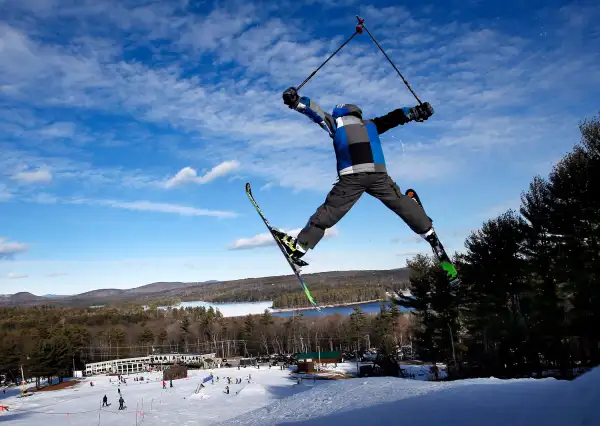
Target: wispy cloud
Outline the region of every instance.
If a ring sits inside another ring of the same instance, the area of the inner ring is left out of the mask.
[[[407,244],[418,243],[422,243],[424,242],[423,238],[420,235],[412,233],[414,234],[406,235],[401,237],[397,236],[398,237],[392,237],[390,241],[393,243],[400,243]]]
[[[331,146],[321,129],[281,105],[280,90],[308,75],[345,35],[306,37],[306,24],[286,18],[286,4],[262,8],[233,1],[200,15],[188,9],[187,3],[155,3],[140,5],[109,1],[50,7],[51,2],[37,3],[7,0],[13,11],[25,10],[43,22],[69,21],[72,37],[64,43],[52,43],[40,37],[29,36],[31,28],[12,12],[0,29],[2,44],[0,67],[5,94],[14,100],[36,103],[39,107],[60,106],[122,113],[144,122],[169,126],[206,140],[221,141],[200,146],[183,140],[164,148],[174,155],[189,160],[239,158],[251,173],[283,187],[324,190],[335,178]],[[585,48],[591,39],[569,38],[569,43],[547,50],[545,39],[516,37],[497,29],[494,22],[478,26],[449,20],[432,24],[429,19],[400,6],[381,8],[366,4],[361,10],[376,28],[392,57],[399,56],[397,43],[402,44],[402,68],[422,98],[433,102],[437,114],[425,124],[412,123],[397,130],[407,145],[405,164],[399,167],[396,145],[389,138],[385,150],[392,174],[424,180],[440,180],[450,172],[461,173],[456,160],[475,161],[468,155],[508,144],[536,143],[555,136],[557,125],[577,120],[577,114],[566,114],[557,99],[556,105],[531,100],[557,96],[556,86],[572,100],[593,95],[585,90],[600,78],[585,72],[598,64],[598,53]],[[396,107],[416,103],[368,39],[357,39],[350,50],[342,50],[329,67],[309,84],[304,93],[315,97],[326,109],[349,99],[361,105],[368,116],[383,114]],[[591,24],[598,8],[585,9],[588,20],[575,19],[578,10],[570,9],[555,18],[557,28]],[[135,48],[150,51],[158,66],[123,60],[124,54]],[[78,128],[59,122],[41,130],[46,136],[67,137]],[[190,73],[190,56],[211,64],[214,75]],[[201,179],[194,169],[186,168],[173,178],[171,185]],[[289,173],[290,157],[303,173]],[[519,120],[512,119],[505,111],[520,109]],[[588,74],[585,85],[569,76]],[[114,43],[110,35],[126,39],[128,43]],[[165,50],[159,41],[167,40],[171,49]],[[91,38],[84,30],[98,32]]]
[[[0,202],[7,201],[14,197],[13,196],[12,192],[10,192],[6,184],[0,182]]]
[[[141,211],[177,214],[185,216],[209,216],[223,218],[233,218],[238,216],[236,212],[203,209],[199,208],[168,203],[159,203],[148,201],[124,201],[101,199],[76,198],[65,201],[68,203],[73,204],[94,205],[134,211]]]
[[[519,197],[514,199],[508,200],[502,203],[497,204],[490,207],[481,212],[478,216],[485,219],[492,219],[497,217],[502,214],[511,209],[518,211],[521,203]]]
[[[0,238],[0,259],[11,259],[14,255],[25,252],[29,249],[29,245],[25,243],[20,242],[10,241],[6,238]]]
[[[415,256],[419,254],[424,254],[422,253],[430,254],[430,251],[424,250],[420,251],[416,250],[406,250],[397,253],[397,256],[404,257],[410,257]]]
[[[274,186],[274,183],[272,182],[267,182],[267,183],[263,185],[258,189],[261,191],[266,191],[270,189]]]
[[[24,200],[30,202],[41,204],[55,204],[59,202],[60,202],[60,198],[54,195],[47,193],[41,192],[43,193],[38,193],[33,195],[29,197],[25,197]]]
[[[239,161],[235,160],[225,161],[214,167],[202,176],[198,176],[196,170],[190,167],[186,167],[182,169],[173,177],[163,184],[167,188],[171,188],[178,185],[191,182],[199,184],[205,184],[230,173],[237,169],[240,165]]]
[[[22,171],[15,174],[10,178],[22,184],[35,184],[39,183],[46,184],[52,182],[52,174],[47,170],[37,170],[33,171]]]
[[[8,273],[6,276],[7,279],[21,279],[26,278],[29,276],[25,274],[12,273]]]
[[[265,233],[262,233],[249,238],[241,238],[236,240],[228,247],[230,250],[251,249],[273,245],[276,244],[272,236],[269,232]],[[339,235],[339,228],[336,226],[330,228],[325,231],[325,238],[331,238]],[[285,232],[295,237],[300,233],[301,228],[290,230],[282,230]]]
[[[56,272],[54,273],[50,273],[46,275],[46,277],[53,278],[57,277],[66,276],[69,274],[65,272]]]
[[[79,205],[98,206],[135,211],[140,211],[175,214],[186,216],[209,216],[223,218],[234,218],[239,216],[237,212],[207,209],[171,203],[157,202],[146,200],[139,200],[131,201],[108,199],[102,199],[83,197],[61,197],[53,194],[45,193],[39,193],[28,197],[24,197],[22,201],[41,204],[62,204]]]

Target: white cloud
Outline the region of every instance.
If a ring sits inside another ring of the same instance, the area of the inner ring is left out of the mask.
[[[8,273],[6,276],[6,278],[11,279],[20,279],[28,277],[28,275],[22,274],[12,273]]]
[[[262,233],[249,238],[239,238],[228,247],[230,250],[247,249],[251,249],[273,245],[275,242],[272,236],[269,232]],[[335,226],[326,230],[324,238],[331,238],[339,235],[339,230],[337,226]],[[301,228],[290,230],[282,230],[285,232],[295,237],[300,233]]]
[[[39,134],[46,137],[51,138],[69,138],[74,136],[75,132],[75,124],[71,123],[61,122],[56,122],[58,123],[53,123],[39,130]]]
[[[10,178],[22,184],[50,183],[52,180],[52,174],[48,170],[44,170],[40,169],[35,171],[24,171],[16,173]]]
[[[59,202],[59,198],[56,196],[51,194],[45,193],[41,192],[43,193],[38,193],[31,196],[32,197],[25,198],[25,201],[32,202],[40,204],[55,204]]]
[[[9,240],[6,238],[0,238],[0,259],[4,259],[11,258],[16,254],[25,252],[29,249],[29,245],[24,243],[7,241]]]
[[[408,250],[402,251],[397,253],[397,256],[404,257],[410,257],[415,256],[419,254],[430,254],[430,250],[428,251],[424,249],[425,250],[420,251],[416,250]]]
[[[201,184],[204,184],[226,175],[237,169],[240,165],[239,161],[235,160],[224,161],[213,168],[202,176],[198,176],[196,170],[190,167],[186,167],[182,169],[173,177],[163,184],[167,188],[171,188],[178,185],[190,182]]]
[[[299,189],[324,190],[335,178],[335,162],[329,139],[319,127],[281,105],[281,88],[303,79],[346,37],[337,19],[338,37],[305,37],[308,30],[286,16],[286,5],[265,8],[229,3],[201,14],[187,11],[188,2],[154,3],[139,6],[108,0],[70,4],[58,8],[15,0],[6,0],[13,11],[24,9],[39,20],[24,21],[11,13],[0,28],[0,73],[7,98],[35,103],[39,108],[60,106],[120,114],[145,122],[164,125],[219,143],[196,144],[196,140],[178,141],[166,149],[179,158],[224,161],[238,157],[247,171],[277,185]],[[367,5],[362,12],[376,25],[380,40],[393,58],[401,57],[402,69],[421,98],[432,102],[437,113],[425,123],[411,123],[389,133],[401,134],[408,147],[429,146],[430,150],[407,149],[403,165],[393,144],[383,144],[391,174],[431,181],[469,168],[456,166],[457,161],[476,162],[473,152],[516,144],[558,140],[556,129],[577,124],[579,112],[565,112],[564,104],[583,105],[582,98],[594,99],[598,77],[585,70],[598,68],[598,53],[590,47],[597,43],[597,32],[588,37],[560,37],[555,46],[544,39],[515,37],[502,31],[501,22],[483,22],[476,28],[466,22],[448,20],[432,26],[429,17],[395,6],[383,8]],[[347,98],[361,105],[367,116],[383,114],[393,108],[416,103],[367,36],[352,41],[351,48],[342,50],[310,83],[302,93],[316,97],[326,110]],[[66,19],[71,24],[74,38],[56,45],[33,35],[29,22],[39,22],[35,34],[44,33],[44,24]],[[567,16],[556,22],[559,29],[577,22],[588,29],[598,16],[598,8],[567,10]],[[160,65],[123,61],[123,53],[138,46],[150,51]],[[211,179],[209,175],[200,176],[188,166],[162,186]],[[119,173],[76,169],[71,177],[95,177],[94,184],[106,183]],[[54,136],[67,136],[81,127],[63,123],[43,124],[44,133]],[[189,73],[189,57],[200,58],[211,64],[210,72]],[[136,175],[135,184],[154,185],[153,179]],[[169,42],[168,53],[155,44],[157,40]],[[95,38],[86,31],[102,29]],[[572,75],[588,75],[587,79],[572,79]],[[512,111],[520,111],[518,120],[512,119]],[[291,161],[299,173],[289,173]],[[566,14],[562,8],[555,15]]]
[[[9,191],[8,187],[4,184],[0,182],[0,202],[2,202],[10,200],[13,196],[12,192]]]
[[[229,218],[238,217],[237,213],[226,211],[210,210],[168,203],[159,203],[148,201],[135,201],[131,202],[102,199],[75,198],[63,201],[72,204],[95,205],[134,211],[141,211],[167,213],[176,214],[187,216],[210,216],[222,218]]]
[[[56,272],[54,273],[50,273],[45,276],[51,278],[57,277],[66,276],[68,275],[68,273],[62,272],[61,272]]]
[[[479,214],[478,216],[487,220],[494,219],[508,211],[510,209],[514,210],[518,212],[521,203],[519,198],[514,198],[495,205],[489,207]]]

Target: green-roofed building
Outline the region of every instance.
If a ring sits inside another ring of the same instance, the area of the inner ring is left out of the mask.
[[[296,360],[301,361],[311,360],[315,362],[327,363],[334,363],[342,361],[342,353],[339,351],[324,351],[320,352],[297,353],[295,356]]]

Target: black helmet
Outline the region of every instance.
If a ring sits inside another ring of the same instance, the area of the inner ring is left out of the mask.
[[[362,119],[362,110],[357,106],[353,104],[338,104],[334,109],[331,116],[335,119],[346,116],[352,115]]]

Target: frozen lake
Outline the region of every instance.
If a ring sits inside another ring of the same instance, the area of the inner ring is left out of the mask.
[[[212,307],[219,310],[225,317],[244,316],[250,314],[262,314],[266,309],[270,309],[273,301],[231,303],[224,303],[220,304],[201,301],[190,301],[188,302],[183,302],[176,308],[197,307]],[[273,312],[273,316],[280,316],[284,317],[291,316],[295,314],[302,314],[306,316],[315,316],[339,314],[343,315],[347,315],[351,314],[354,308],[359,307],[365,312],[370,313],[375,313],[380,311],[380,302],[369,302],[359,304],[331,307],[323,307],[320,312],[314,309],[278,312]],[[407,311],[401,307],[400,311]],[[166,307],[161,307],[161,309],[166,309]]]

